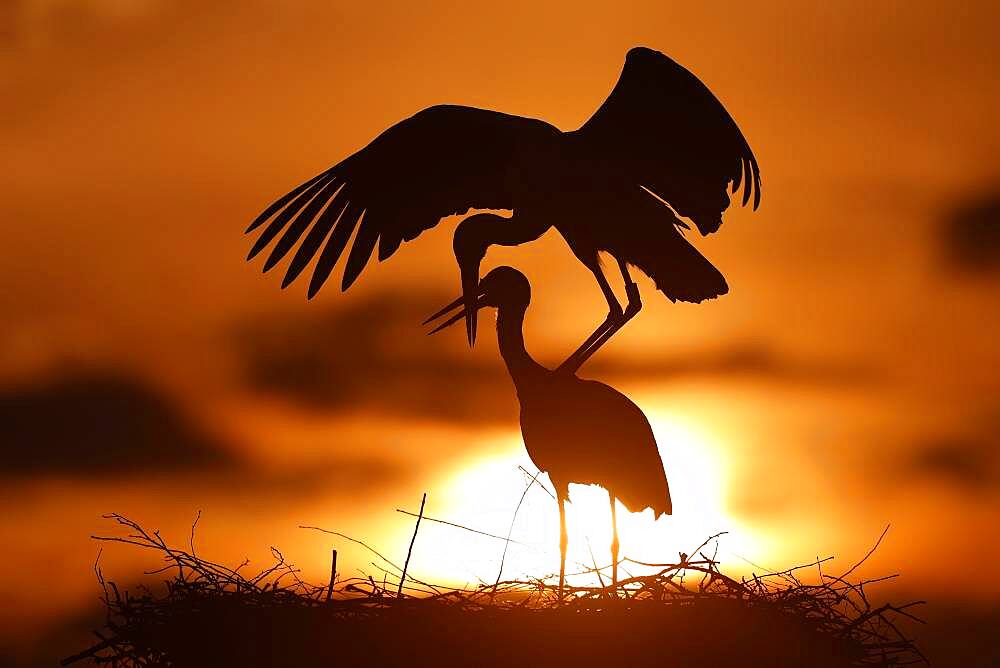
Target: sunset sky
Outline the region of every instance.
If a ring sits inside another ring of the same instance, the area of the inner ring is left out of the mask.
[[[629,47],[642,44],[666,53],[700,76],[736,118],[762,166],[761,210],[732,208],[717,235],[688,237],[727,276],[731,294],[701,305],[671,304],[643,276],[644,311],[579,372],[617,387],[644,409],[654,426],[674,497],[675,515],[653,523],[650,512],[621,519],[623,553],[639,559],[669,559],[721,530],[724,569],[782,568],[832,554],[845,571],[892,525],[864,573],[902,575],[884,590],[996,610],[1000,578],[968,577],[955,564],[978,563],[992,575],[1000,558],[1000,345],[1000,163],[997,4],[992,2],[682,3],[383,3],[124,0],[24,0],[0,6],[0,124],[3,257],[0,268],[0,417],[4,425],[0,529],[7,576],[0,581],[0,642],[39,637],[94,607],[94,534],[114,530],[101,513],[120,512],[183,544],[199,509],[198,549],[219,561],[265,563],[274,544],[318,582],[327,576],[329,548],[339,548],[343,574],[379,573],[363,549],[296,527],[316,524],[369,542],[388,555],[405,555],[415,511],[425,490],[429,515],[504,535],[525,485],[516,400],[484,314],[478,347],[470,351],[459,328],[426,338],[419,322],[458,294],[449,220],[370,267],[348,294],[329,284],[315,300],[244,259],[252,240],[241,232],[268,202],[353,152],[396,121],[434,103],[464,104],[544,119],[567,131],[582,124],[611,91]],[[532,245],[490,251],[483,268],[512,263],[533,282],[525,338],[543,364],[559,364],[607,313],[600,291],[554,230]],[[429,523],[420,529],[411,569],[420,577],[463,584],[496,578],[502,543]],[[558,569],[556,505],[537,487],[526,495],[505,573],[513,577]],[[570,509],[572,559],[607,554],[607,506],[597,489],[575,488]],[[104,570],[126,584],[156,561],[123,548],[103,555]]]

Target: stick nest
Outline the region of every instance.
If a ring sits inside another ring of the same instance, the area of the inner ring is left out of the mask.
[[[600,568],[584,570],[600,585],[565,587],[561,597],[555,578],[503,581],[462,590],[421,582],[397,568],[380,581],[371,576],[331,580],[324,585],[308,584],[276,548],[271,548],[275,561],[259,572],[247,572],[248,561],[232,569],[196,555],[193,530],[187,550],[168,545],[160,535],[121,515],[109,515],[126,535],[96,538],[160,552],[166,565],[148,573],[169,575],[161,592],[144,587],[123,592],[95,566],[107,617],[94,645],[61,662],[66,665],[87,661],[116,668],[139,666],[326,666],[358,661],[371,665],[496,666],[528,661],[556,666],[633,665],[903,666],[927,661],[900,627],[903,619],[919,621],[908,609],[915,605],[872,604],[865,586],[887,579],[851,581],[850,576],[863,561],[839,576],[823,572],[822,560],[794,568],[736,579],[721,573],[716,557],[718,534],[674,563],[655,564],[623,560],[653,572],[620,580],[615,588]],[[817,585],[799,580],[804,568],[819,575]]]

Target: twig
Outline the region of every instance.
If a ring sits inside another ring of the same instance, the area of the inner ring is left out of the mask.
[[[499,540],[513,543],[527,547],[531,547],[526,544],[510,538],[506,538],[459,524],[443,520],[430,517],[425,515],[422,520],[438,523],[457,528],[470,532]],[[397,508],[396,512],[413,517],[417,517],[418,515],[409,511]]]
[[[325,529],[317,526],[303,525],[298,525],[298,528],[303,529],[314,530],[336,536],[360,545],[378,557],[398,571],[402,570],[399,566],[366,543],[339,532]]]
[[[839,579],[843,580],[866,561],[878,548],[889,529],[891,525],[888,523],[875,544],[862,559],[839,577]]]
[[[539,470],[532,478],[523,491],[513,514],[507,537],[502,554],[501,561],[496,581],[494,587],[499,584],[502,574],[509,545],[509,540],[515,524],[518,512],[525,498],[527,493],[536,482],[541,473]]]
[[[331,570],[329,583],[326,594],[326,601],[329,602],[332,596],[336,577],[337,559],[337,550],[332,548],[331,566]]]
[[[540,475],[540,471],[533,474],[528,471],[523,465],[518,465],[518,469],[530,480],[537,480],[538,475]],[[553,500],[557,500],[556,496],[541,482],[537,482],[538,486]]]
[[[417,534],[419,529],[420,522],[422,518],[426,500],[426,491],[423,495],[419,513],[417,519],[414,530],[408,550],[397,592],[397,598],[402,596],[403,585],[406,579],[408,566]]]
[[[202,511],[199,509],[193,522],[191,526],[189,541],[190,551],[191,549],[191,554],[196,556],[196,552],[194,542],[196,529],[202,515]]]

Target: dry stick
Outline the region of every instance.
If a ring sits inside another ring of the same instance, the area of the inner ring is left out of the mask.
[[[408,566],[419,527],[423,514],[426,498],[426,491],[423,495],[422,500],[413,535],[409,547],[407,555],[402,572],[397,592],[397,599],[402,596],[403,585],[406,579]]]
[[[524,466],[518,464],[518,469],[524,474],[527,479],[537,479],[537,477],[541,472],[539,471],[534,474],[530,473]],[[538,486],[547,494],[554,500],[557,500],[556,496],[541,482],[537,482]]]
[[[509,529],[507,537],[508,541],[512,533],[518,512],[524,500],[527,493],[536,482],[538,477],[541,473],[541,471],[535,474],[524,490],[515,509]],[[504,546],[497,578],[494,584],[494,592],[498,586],[502,575],[505,559],[509,545],[507,541]]]
[[[337,563],[337,549],[332,549],[331,571],[329,583],[326,594],[326,600],[328,603],[331,599],[334,587]]]
[[[202,514],[202,511],[199,509],[193,522],[191,526],[189,541],[189,544],[192,556],[197,556],[194,543],[195,539],[195,533]]]
[[[586,538],[586,542],[590,555],[593,565],[593,570],[597,577],[602,589],[606,587],[602,577],[601,570],[598,566],[592,548],[589,538]]]
[[[345,534],[316,526],[306,525],[298,525],[298,528],[313,530],[339,537],[357,544],[369,551],[397,570],[402,570],[395,563],[364,542],[353,538]]]
[[[401,567],[393,562],[366,543],[342,533],[322,528],[317,526],[303,525],[299,525],[299,528],[314,530],[339,537],[359,545],[370,552],[389,565],[398,572],[402,572]],[[409,579],[436,591],[442,587],[418,580],[411,575]]]
[[[475,529],[459,524],[426,516],[422,517],[426,521],[430,521],[465,530],[477,534],[503,541],[516,543],[523,546],[530,547],[526,544],[518,541]],[[397,508],[396,512],[413,517],[417,517],[418,515],[402,509]]]
[[[887,533],[891,525],[887,524],[887,525],[874,545],[864,557],[847,571],[840,576],[839,579],[843,579],[864,563],[877,549]]]

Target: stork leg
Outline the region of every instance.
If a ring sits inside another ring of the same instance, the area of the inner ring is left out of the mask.
[[[568,536],[566,527],[565,506],[565,497],[560,494],[558,501],[560,520],[560,560],[559,583],[559,600],[561,601],[563,597],[564,584],[565,578],[565,566],[568,543]]]
[[[592,333],[558,368],[559,372],[575,373],[578,369],[593,353],[588,353],[595,343],[603,338],[606,332],[613,327],[625,317],[621,306],[599,264],[596,260],[589,267],[595,277],[608,303],[609,313],[605,319]]]
[[[611,514],[613,533],[611,545],[612,567],[612,584],[617,597],[618,576],[619,550],[620,546],[617,528],[616,513],[616,497],[613,492],[609,492]]]
[[[595,265],[592,269],[609,303],[610,311],[608,317],[574,353],[557,369],[561,372],[574,373],[618,331],[641,310],[642,304],[638,286],[631,277],[626,262],[616,257],[625,285],[628,300],[624,313],[599,265]]]

